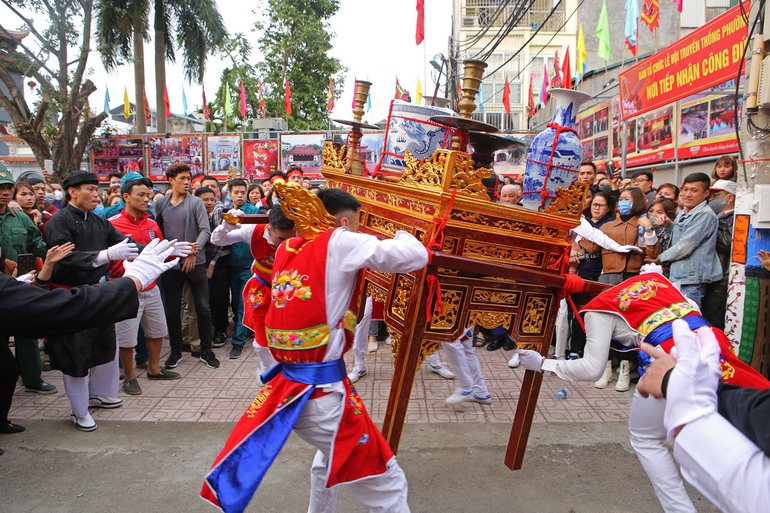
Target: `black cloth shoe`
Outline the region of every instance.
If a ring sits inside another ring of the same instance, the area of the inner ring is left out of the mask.
[[[215,369],[219,367],[220,363],[212,351],[208,351],[210,352],[203,353],[200,358],[200,361],[204,362],[210,368]]]
[[[503,346],[502,346],[505,351],[510,351],[515,350],[517,346],[515,341],[511,338],[509,334],[506,333],[504,336],[504,341]]]
[[[183,358],[181,352],[176,352],[172,350],[169,356],[164,365],[168,369],[177,367],[180,362],[181,362]]]
[[[506,337],[504,336],[495,336],[492,340],[486,347],[486,351],[494,351],[500,349],[504,345]]]
[[[238,359],[242,356],[243,346],[239,345],[233,345],[229,356],[230,359]]]
[[[9,420],[4,423],[0,423],[0,433],[5,434],[12,434],[21,432],[25,431],[25,427],[21,425],[15,424]]]

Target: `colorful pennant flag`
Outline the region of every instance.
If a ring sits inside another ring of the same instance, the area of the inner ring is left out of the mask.
[[[655,28],[659,26],[659,0],[644,0],[641,16],[642,21],[647,24],[651,32],[655,33]]]
[[[327,93],[327,114],[331,113],[334,108],[335,104],[334,99],[334,92],[333,81],[331,77],[329,79],[329,85]]]
[[[510,96],[511,91],[507,75],[506,74],[505,79],[504,87],[503,89],[502,102],[506,113],[509,114],[511,113],[511,109]]]
[[[144,108],[145,120],[148,127],[152,124],[152,112],[149,106],[146,93],[146,88],[143,92]]]
[[[562,66],[562,82],[561,87],[565,89],[572,89],[571,78],[571,69],[569,51],[569,45],[567,47],[564,60]]]
[[[635,57],[637,54],[637,44],[638,22],[639,15],[638,2],[637,0],[626,0],[626,6],[627,14],[624,32],[626,45]]]
[[[580,24],[579,27],[577,47],[577,56],[576,79],[576,84],[579,83],[586,72],[586,52],[585,43],[582,24]]]
[[[677,5],[677,9],[680,14],[682,12],[682,8],[683,0],[674,0],[674,3]]]
[[[243,80],[242,79],[240,89],[240,114],[242,119],[245,119],[247,111],[247,102],[245,88]]]
[[[417,105],[421,104],[423,96],[423,93],[420,78],[418,77],[416,89],[416,97],[415,102]]]
[[[105,91],[105,96],[104,101],[103,112],[109,114],[110,109],[109,108],[110,97],[108,88],[106,86]]]
[[[258,84],[259,93],[258,110],[258,116],[262,118],[266,117],[266,102],[263,95],[263,91],[261,79],[259,79]]]
[[[371,110],[372,104],[371,100],[372,96],[371,92],[370,94],[367,95],[367,100],[366,104],[365,111],[368,112]]]
[[[553,71],[551,74],[551,78],[549,86],[551,88],[561,88],[561,80],[558,50],[555,51],[553,66]]]
[[[531,74],[530,76],[529,88],[528,93],[527,113],[531,118],[535,114],[536,110],[536,106],[534,101],[533,90],[533,82]]]
[[[607,0],[603,0],[602,8],[596,30],[596,35],[598,38],[598,57],[606,61],[610,59],[611,52],[610,35],[610,31],[606,1]]]
[[[131,116],[131,112],[129,98],[128,94],[127,89],[128,88],[124,87],[124,102],[123,111],[125,120],[127,121],[129,120]]]
[[[224,114],[229,118],[232,113],[231,95],[229,86],[229,82],[226,81],[225,85],[223,103],[224,101]]]
[[[419,45],[423,42],[425,34],[424,11],[424,0],[417,0],[416,3],[417,16],[416,29],[416,45]]]
[[[201,83],[202,93],[203,111],[205,120],[210,120],[210,109],[207,102],[205,92],[205,87],[203,83]]]
[[[408,91],[401,86],[399,81],[397,77],[396,78],[395,99],[411,102],[411,97]]]
[[[188,108],[185,91],[184,86],[182,86],[182,99],[184,116],[187,117],[188,115]]]
[[[171,117],[170,108],[170,102],[168,92],[166,87],[164,84],[164,100],[165,114],[165,118],[168,119]]]
[[[544,62],[542,82],[541,86],[539,102],[543,107],[546,107],[548,102],[548,91],[549,77],[547,67],[547,62]]]
[[[290,86],[289,81],[287,76],[285,79],[285,93],[284,104],[285,110],[287,117],[292,116],[292,98]]]

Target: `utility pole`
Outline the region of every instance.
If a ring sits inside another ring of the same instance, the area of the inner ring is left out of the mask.
[[[751,0],[748,30],[751,37],[747,40],[743,111],[740,132],[741,159],[739,163],[733,239],[733,249],[730,270],[725,331],[739,357],[766,376],[770,375],[770,342],[765,332],[770,326],[770,310],[765,306],[770,298],[770,276],[755,258],[759,249],[770,250],[770,218],[763,213],[770,200],[770,132],[765,127],[770,126],[770,110],[758,103],[759,81],[762,62],[766,57],[770,38],[770,23],[767,6],[764,13],[760,12],[761,1]],[[762,98],[764,104],[770,98]]]

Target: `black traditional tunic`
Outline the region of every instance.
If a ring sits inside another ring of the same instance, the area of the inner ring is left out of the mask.
[[[107,264],[93,267],[93,262],[99,252],[125,239],[107,220],[90,212],[83,212],[69,205],[53,215],[46,225],[44,231],[44,237],[49,247],[69,242],[75,243],[75,250],[55,265],[51,281],[52,288],[65,288],[96,284],[107,271]],[[49,337],[48,346],[52,367],[72,377],[86,377],[90,368],[110,362],[115,358],[116,345],[114,324],[106,324],[99,327],[92,328],[66,335],[57,335]],[[107,303],[118,299],[104,298]],[[79,329],[77,319],[73,325]]]

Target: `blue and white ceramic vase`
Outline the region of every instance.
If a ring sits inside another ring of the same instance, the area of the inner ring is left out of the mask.
[[[537,211],[543,210],[555,199],[557,188],[568,187],[577,179],[577,174],[582,158],[582,144],[575,130],[577,113],[581,105],[591,97],[579,91],[564,89],[553,89],[549,91],[556,103],[555,111],[552,120],[545,129],[534,138],[528,152],[523,184],[524,193],[522,203],[525,208]]]

